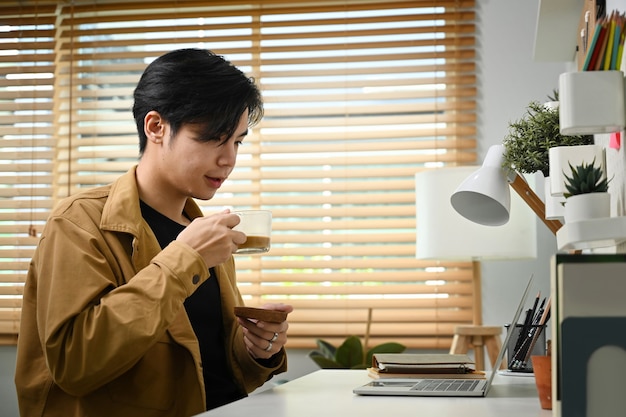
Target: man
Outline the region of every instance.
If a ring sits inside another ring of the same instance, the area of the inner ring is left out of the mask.
[[[205,50],[187,49],[169,52],[148,65],[135,90],[133,111],[139,135],[139,163],[111,185],[82,192],[64,200],[52,211],[32,260],[25,286],[15,379],[21,416],[134,416],[190,416],[243,397],[277,373],[286,371],[285,350],[287,322],[274,323],[237,319],[232,310],[243,302],[236,284],[233,253],[246,239],[245,234],[231,229],[239,223],[238,216],[227,211],[204,217],[192,198],[210,200],[234,168],[238,149],[249,129],[261,119],[263,111],[261,95],[251,79],[221,57]],[[292,306],[272,303],[263,307],[291,313]]]

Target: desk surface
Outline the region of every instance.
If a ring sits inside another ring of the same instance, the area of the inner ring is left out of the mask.
[[[239,417],[243,416],[292,417],[332,417],[336,416],[383,417],[391,415],[398,417],[422,415],[461,415],[467,417],[503,417],[543,417],[552,416],[551,411],[541,409],[533,377],[495,375],[494,382],[487,397],[471,398],[360,396],[354,395],[351,389],[371,381],[365,370],[320,370],[310,374],[235,402],[201,414],[196,417]]]

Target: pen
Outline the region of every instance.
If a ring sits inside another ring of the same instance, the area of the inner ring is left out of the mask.
[[[524,361],[524,367],[530,358],[532,351],[541,332],[546,323],[549,318],[550,314],[550,309],[551,301],[552,300],[548,299],[546,307],[541,317],[539,324],[538,330],[534,336],[532,340],[531,344],[526,354]]]
[[[536,297],[533,303],[533,306],[531,312],[531,319],[529,325],[532,325],[534,321],[535,316],[539,302],[540,298],[540,292],[539,292]],[[530,331],[531,329],[529,326],[527,330]]]
[[[538,339],[550,316],[550,310],[551,300],[544,298],[538,310],[530,330],[519,349],[516,349],[515,353],[512,359],[509,363],[509,369],[514,370],[524,370],[526,366]]]
[[[544,297],[538,309],[533,318],[533,324],[539,324],[541,318],[544,311],[545,301],[546,303],[546,298]]]
[[[525,317],[524,321],[519,330],[516,343],[514,349],[516,351],[519,349],[523,342],[530,328],[532,321],[532,312],[529,308],[525,313]],[[516,323],[512,323],[511,332],[519,325]]]

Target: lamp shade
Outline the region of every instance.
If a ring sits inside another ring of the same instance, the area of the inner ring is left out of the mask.
[[[509,222],[510,201],[511,199],[509,185],[505,172],[502,168],[503,154],[503,145],[494,145],[489,148],[487,155],[481,167],[468,175],[460,184],[450,197],[450,202],[455,210],[464,217],[478,224],[492,226],[499,226]]]
[[[415,177],[416,191],[416,258],[421,259],[453,259],[457,260],[480,259],[528,259],[537,257],[536,228],[536,220],[534,214],[517,194],[510,195],[510,219],[505,225],[498,227],[477,224],[460,215],[451,205],[451,197],[460,183],[477,170],[475,166],[465,166],[436,169],[417,173]],[[503,182],[508,188],[508,182]]]

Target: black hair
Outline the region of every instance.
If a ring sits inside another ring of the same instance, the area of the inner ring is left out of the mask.
[[[181,127],[186,124],[196,124],[201,126],[201,141],[219,141],[232,136],[244,111],[249,110],[248,125],[252,126],[258,123],[263,116],[263,104],[261,94],[253,79],[248,77],[231,63],[222,57],[208,50],[190,48],[171,51],[159,57],[145,69],[135,89],[133,111],[139,137],[139,154],[143,155],[147,140],[144,130],[144,118],[149,111],[157,111],[171,127],[171,135],[175,136]]]

